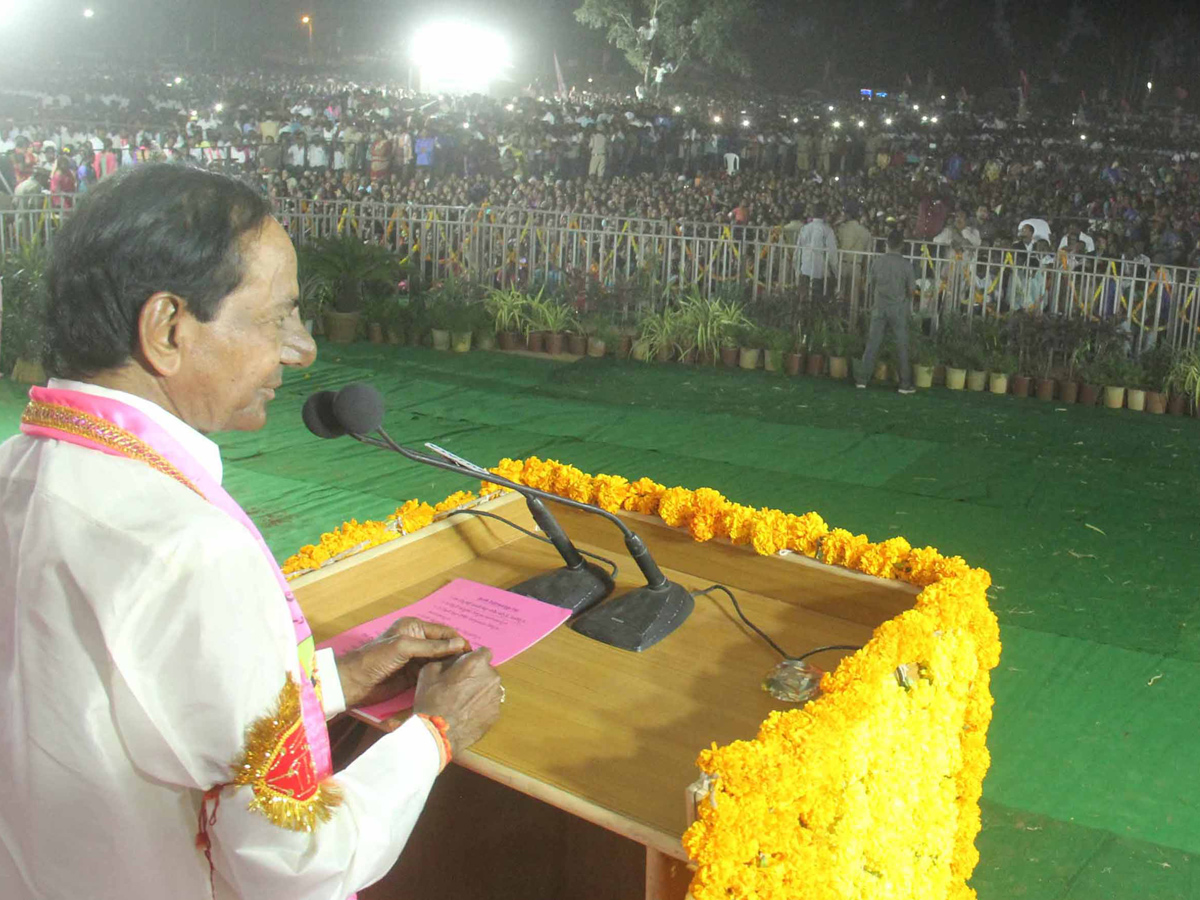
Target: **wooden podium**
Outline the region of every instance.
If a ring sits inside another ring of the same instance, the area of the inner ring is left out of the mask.
[[[779,660],[777,654],[740,621],[726,597],[718,594],[697,598],[695,611],[679,630],[642,654],[620,651],[587,639],[564,626],[499,669],[508,694],[500,721],[480,743],[455,757],[455,764],[645,846],[645,896],[663,900],[683,897],[689,879],[680,839],[689,822],[687,790],[698,774],[694,763],[701,748],[754,737],[761,721],[773,710],[787,707],[762,690],[763,678]],[[654,518],[622,513],[627,524],[641,535],[668,577],[695,591],[719,582],[734,591],[747,616],[792,655],[821,646],[865,643],[878,625],[912,606],[917,590],[901,582],[881,580],[793,555],[765,557],[725,541],[700,542]],[[504,588],[562,564],[554,549],[495,520],[457,514],[410,535],[303,576],[292,583],[318,642],[417,600],[459,576]],[[642,583],[639,571],[625,553],[620,531],[602,518],[556,505],[553,510],[578,547],[612,558],[620,567],[615,596]],[[520,496],[508,493],[479,506],[533,530],[532,520]],[[845,653],[832,651],[809,660],[823,669],[833,668]]]

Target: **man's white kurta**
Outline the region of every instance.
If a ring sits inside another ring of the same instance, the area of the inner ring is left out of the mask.
[[[56,441],[17,436],[0,446],[0,831],[0,897],[9,900],[204,900],[211,896],[209,864],[195,843],[202,792],[231,780],[230,766],[243,750],[246,728],[271,710],[288,675],[300,677],[294,630],[286,604],[267,561],[245,528],[195,493],[145,464]],[[416,718],[380,741],[335,778],[344,798],[331,819],[308,834],[285,830],[249,808],[250,786],[224,789],[211,835],[217,899],[339,900],[385,875],[410,834],[440,766],[437,743]],[[151,403],[98,388],[62,382],[50,386],[107,394],[146,411],[220,481],[220,454],[213,443]],[[331,653],[318,656],[328,715],[341,709],[340,688]]]

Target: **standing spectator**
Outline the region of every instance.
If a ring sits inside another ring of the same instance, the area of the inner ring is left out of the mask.
[[[50,179],[51,203],[55,208],[70,209],[73,202],[72,196],[62,196],[75,194],[77,182],[74,170],[75,166],[70,156],[64,153],[59,155],[53,172]]]
[[[867,254],[873,249],[870,231],[861,223],[861,205],[855,201],[847,205],[845,212],[847,218],[836,228],[836,237],[839,250],[841,295],[850,302],[852,309],[857,307],[857,301],[863,289],[866,266]]]
[[[870,276],[870,286],[874,291],[874,303],[867,346],[856,377],[856,388],[863,389],[874,370],[875,362],[886,330],[890,330],[896,342],[899,360],[900,394],[914,394],[908,355],[908,322],[912,309],[912,298],[916,287],[912,264],[902,256],[904,241],[902,232],[894,230],[887,237],[887,253],[874,261]]]
[[[800,230],[798,241],[798,250],[799,269],[806,296],[810,299],[822,299],[826,296],[827,284],[827,277],[834,269],[838,253],[838,245],[837,238],[833,230],[825,221],[827,213],[824,203],[816,206],[814,218]]]
[[[602,128],[597,128],[591,137],[589,142],[590,158],[588,172],[589,177],[604,179],[606,173],[607,163],[608,140]]]
[[[306,163],[307,167],[323,177],[329,170],[329,160],[326,145],[323,137],[318,136],[308,148]]]
[[[302,131],[292,134],[292,143],[287,149],[286,157],[289,174],[297,178],[302,175],[307,164],[306,158],[307,154],[306,138]]]

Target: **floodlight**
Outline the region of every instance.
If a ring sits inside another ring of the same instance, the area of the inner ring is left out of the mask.
[[[510,103],[505,106],[506,110],[510,112],[514,111],[515,107],[514,103]]]
[[[743,119],[742,122],[742,126],[745,127],[750,127],[751,123],[749,119]]]
[[[1152,91],[1153,85],[1152,81],[1148,81],[1147,84],[1147,89],[1148,91]]]
[[[938,116],[933,116],[930,121],[935,125],[938,121]]]
[[[308,15],[303,15],[301,18],[301,23],[306,25],[311,22],[311,17]]]
[[[713,118],[713,122],[719,124],[722,122],[722,117],[719,115],[714,115]]]
[[[862,120],[858,120],[857,123],[857,127],[862,128],[866,127],[865,126],[865,122]]]
[[[840,128],[842,123],[838,120],[834,120],[832,123],[832,127],[836,129]]]
[[[593,83],[593,77],[588,77],[587,81],[589,84]]]
[[[182,83],[183,79],[179,76],[174,77],[174,84],[178,85]]]
[[[828,107],[828,111],[833,112],[835,108],[833,105],[829,105]]]
[[[793,117],[792,119],[792,123],[794,124],[798,124],[799,122],[799,118],[797,117]]]
[[[93,18],[95,15],[94,9],[90,8],[85,8],[83,11],[83,17],[89,19]]]
[[[888,117],[889,118],[885,118],[884,123],[885,125],[890,126],[894,123],[893,122],[892,118]]]
[[[222,103],[216,103],[214,106],[214,112],[219,113],[223,111],[224,107]]]
[[[940,95],[940,99],[943,101],[947,100],[946,99],[946,95],[942,94],[944,95]]]
[[[1086,141],[1088,139],[1087,138],[1086,134],[1081,134],[1080,136],[1080,140],[1082,141]]]
[[[428,24],[416,31],[412,44],[412,58],[419,70],[422,90],[426,92],[469,93],[484,92],[490,83],[511,66],[511,56],[507,41],[498,33],[465,21],[440,21]]]
[[[682,107],[678,105],[677,105],[673,107],[673,109],[675,113],[681,113],[682,111]]]
[[[921,109],[920,108],[919,104],[914,104],[912,108],[914,112],[915,111],[919,111]]]

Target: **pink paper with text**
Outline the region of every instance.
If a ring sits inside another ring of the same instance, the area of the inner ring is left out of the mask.
[[[382,634],[399,618],[412,617],[453,627],[468,640],[473,648],[486,647],[492,649],[492,664],[498,666],[530,647],[561,625],[571,615],[569,610],[497,588],[464,579],[456,579],[423,599],[347,631],[321,644],[319,648],[330,647],[339,655],[362,645]],[[356,710],[362,717],[378,722],[412,706],[414,691],[409,691],[382,703]]]

